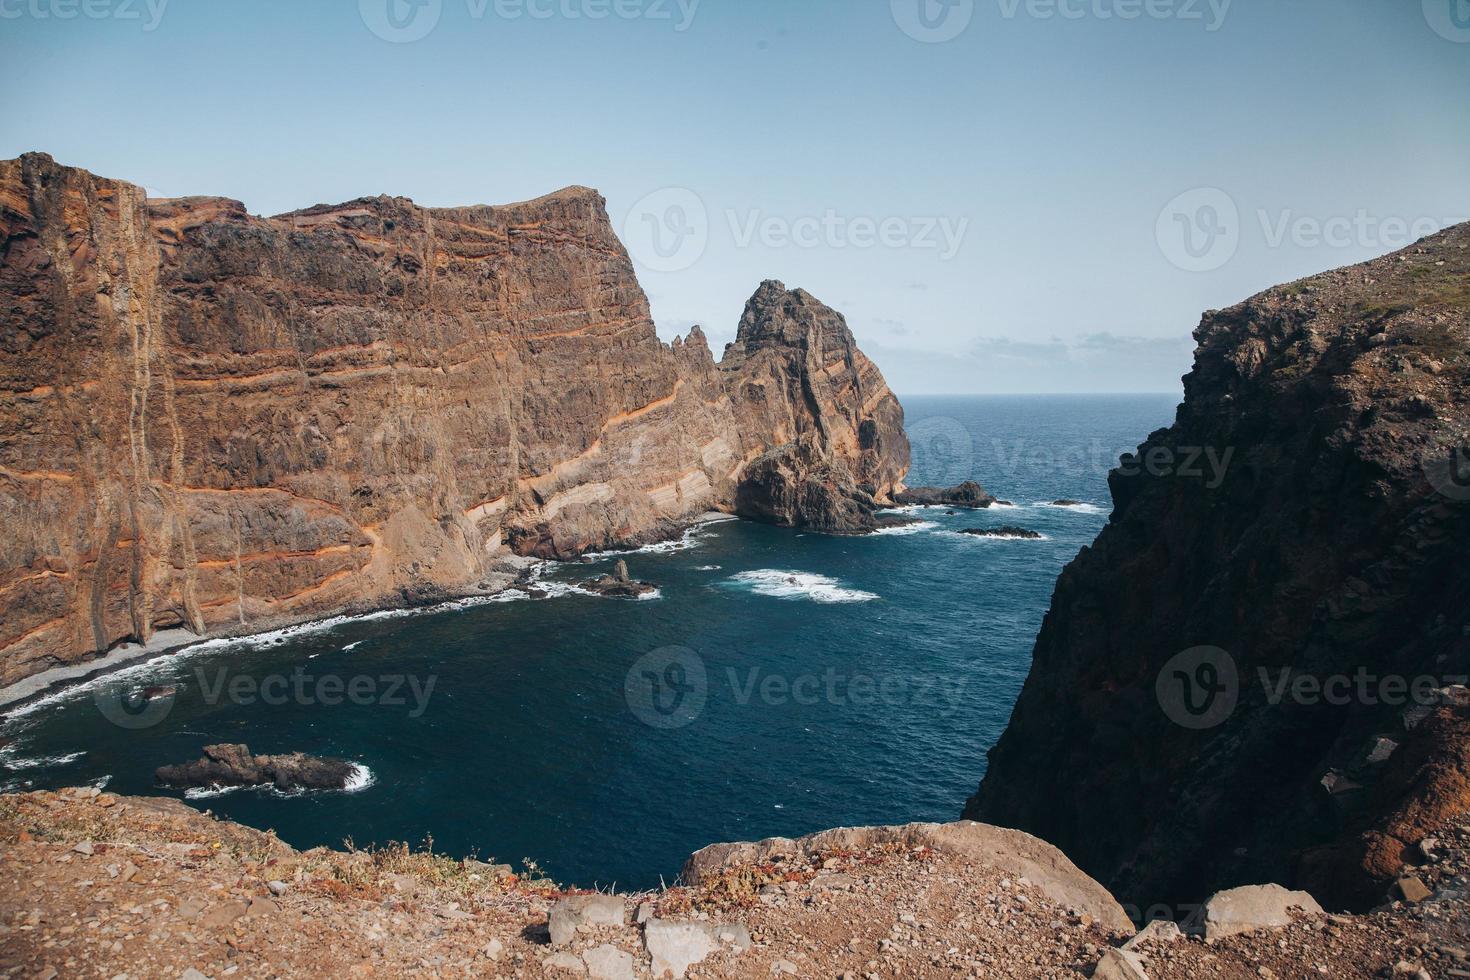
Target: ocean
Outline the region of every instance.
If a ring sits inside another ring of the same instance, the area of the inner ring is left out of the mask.
[[[915,458],[909,484],[949,485],[971,478],[1014,505],[982,511],[909,510],[921,523],[862,538],[828,537],[731,520],[702,524],[677,541],[625,555],[633,575],[658,585],[656,596],[636,601],[597,598],[574,591],[574,582],[609,571],[616,556],[544,568],[542,598],[460,604],[435,611],[340,620],[251,640],[210,642],[24,707],[0,724],[0,784],[7,790],[101,783],[121,794],[183,795],[153,788],[155,767],[197,758],[204,744],[242,741],[258,754],[294,751],[351,759],[362,767],[350,792],[284,794],[265,789],[192,796],[194,804],[255,827],[272,828],[297,847],[431,842],[435,851],[520,865],[527,857],[560,883],[644,889],[675,878],[686,855],[709,842],[798,835],[833,826],[953,820],[976,787],[1029,668],[1030,650],[1060,571],[1108,520],[1107,472],[1120,455],[1172,420],[1177,396],[904,397]],[[985,539],[958,531],[1012,524],[1041,533],[1040,540]],[[146,686],[176,688],[140,709],[127,698]]]

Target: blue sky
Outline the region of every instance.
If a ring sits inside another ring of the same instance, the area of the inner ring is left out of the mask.
[[[143,184],[159,195],[224,194],[265,215],[379,192],[406,195],[425,205],[507,202],[577,183],[599,188],[633,253],[664,337],[701,322],[717,345],[731,338],[744,301],[765,277],[804,287],[842,311],[899,392],[1175,391],[1201,310],[1228,305],[1272,284],[1371,257],[1470,212],[1470,0],[407,0],[251,0],[0,0],[0,54],[12,83],[0,112],[0,156],[43,149],[64,162]]]

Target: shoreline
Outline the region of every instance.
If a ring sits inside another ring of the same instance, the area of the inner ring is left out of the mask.
[[[128,668],[140,666],[206,643],[248,642],[275,632],[327,628],[337,620],[342,622],[449,611],[457,605],[472,601],[492,602],[517,586],[526,572],[539,567],[593,563],[623,555],[631,555],[670,541],[676,541],[699,526],[741,518],[713,510],[696,516],[665,540],[628,549],[593,552],[573,562],[512,556],[506,559],[507,564],[518,568],[519,575],[500,588],[452,593],[418,605],[392,604],[370,605],[357,609],[351,605],[298,618],[287,618],[248,632],[217,631],[199,634],[177,627],[158,631],[145,643],[122,643],[96,658],[69,665],[49,668],[0,688],[0,723],[6,722],[34,703],[86,685]]]

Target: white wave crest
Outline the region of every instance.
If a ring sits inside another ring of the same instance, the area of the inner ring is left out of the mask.
[[[682,551],[698,547],[711,526],[734,518],[721,518],[705,520],[686,529],[679,537],[630,549],[612,550],[588,553],[583,557],[592,561],[605,560],[641,554],[664,554]]]
[[[0,750],[0,764],[13,771],[20,771],[36,769],[61,767],[73,763],[87,754],[85,750],[62,755],[26,757],[18,755],[17,746],[11,745]]]
[[[367,766],[359,763],[353,765],[353,771],[346,781],[343,791],[349,793],[359,792],[373,785],[376,781],[376,777]]]
[[[876,536],[902,536],[915,534],[934,529],[939,526],[936,522],[921,521],[916,523],[898,526],[880,528],[872,533]]]
[[[875,594],[842,586],[838,580],[808,572],[761,569],[739,573],[729,578],[731,582],[748,588],[757,594],[784,599],[803,599],[825,603],[841,603],[870,601],[881,598]]]
[[[1037,502],[1036,506],[1079,513],[1092,514],[1100,514],[1104,512],[1102,508],[1090,503],[1060,504],[1053,502]]]

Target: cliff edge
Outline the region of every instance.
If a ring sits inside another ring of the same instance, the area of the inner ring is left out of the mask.
[[[1055,844],[1124,900],[1190,903],[1221,887],[1273,879],[1306,888],[1328,904],[1363,908],[1377,903],[1406,866],[1423,862],[1420,844],[1470,809],[1470,712],[1461,685],[1470,670],[1470,238],[1463,224],[1389,256],[1273,289],[1202,320],[1195,361],[1174,426],[1155,433],[1109,477],[1115,509],[1105,530],[1063,573],[1035,647],[1032,671],[966,816],[1028,831]]]

